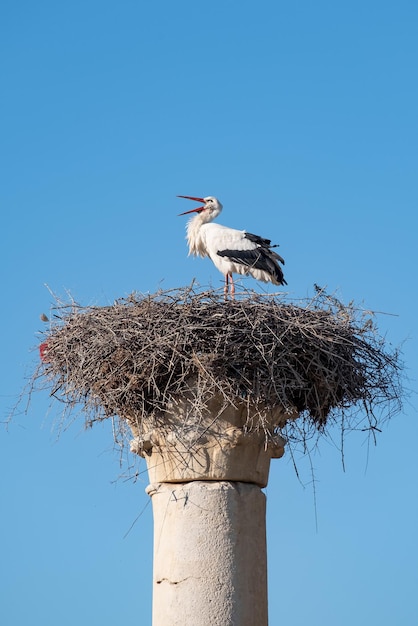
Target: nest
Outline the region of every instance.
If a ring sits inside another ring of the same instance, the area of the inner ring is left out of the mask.
[[[52,395],[65,403],[67,411],[82,403],[87,425],[108,418],[116,418],[121,430],[134,415],[138,426],[144,420],[158,426],[164,424],[167,407],[189,389],[191,380],[201,400],[220,393],[226,405],[244,401],[252,410],[247,429],[263,429],[265,412],[279,410],[286,418],[276,427],[288,440],[305,442],[314,433],[324,433],[331,424],[338,423],[343,430],[356,428],[376,430],[382,421],[401,408],[400,366],[398,352],[389,350],[377,331],[372,314],[341,303],[318,288],[315,298],[297,304],[286,301],[286,297],[262,295],[249,291],[232,301],[224,301],[222,295],[214,291],[199,291],[190,287],[146,295],[135,294],[104,307],[82,307],[74,303],[55,306],[50,329],[43,334],[43,361],[36,375],[44,377]],[[204,411],[204,403],[196,402],[195,412]],[[296,412],[300,415],[297,420],[290,419]]]

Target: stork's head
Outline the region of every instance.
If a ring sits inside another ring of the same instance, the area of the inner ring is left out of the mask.
[[[204,217],[204,221],[211,221],[217,217],[221,212],[223,207],[222,206],[218,199],[212,196],[208,196],[204,198],[195,197],[187,196],[177,196],[183,198],[184,198],[198,202],[203,203],[203,205],[191,210],[184,212],[179,215],[183,215],[193,213],[197,213]]]

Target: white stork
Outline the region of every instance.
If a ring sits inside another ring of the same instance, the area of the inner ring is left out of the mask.
[[[235,288],[233,278],[233,273],[249,275],[258,280],[265,282],[270,282],[276,285],[286,285],[280,263],[284,265],[284,259],[272,250],[271,241],[250,233],[211,223],[221,212],[223,207],[217,198],[210,196],[203,198],[187,196],[177,196],[202,203],[202,206],[180,214],[184,215],[192,213],[198,213],[187,223],[187,239],[189,246],[189,254],[204,257],[208,256],[217,268],[225,277],[224,293],[227,298],[230,283],[230,296],[234,298]]]

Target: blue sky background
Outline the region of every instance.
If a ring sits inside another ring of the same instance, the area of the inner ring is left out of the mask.
[[[45,284],[65,300],[68,292],[82,305],[106,305],[134,290],[147,292],[187,285],[195,276],[201,285],[221,286],[222,277],[208,260],[188,259],[184,231],[186,220],[176,215],[191,206],[175,194],[217,195],[225,205],[220,223],[254,232],[280,243],[291,298],[311,296],[315,282],[376,312],[379,328],[393,347],[402,343],[409,389],[416,390],[418,342],[417,337],[418,4],[414,1],[288,2],[107,1],[35,2],[3,2],[0,11],[1,116],[0,184],[2,293],[1,418],[4,422],[36,365],[40,313],[48,312],[53,301]],[[148,482],[141,464],[138,482],[124,480],[127,463],[113,447],[110,423],[85,432],[80,417],[59,437],[60,405],[50,403],[47,392],[39,392],[0,434],[1,517],[0,622],[6,626],[151,623],[152,509],[144,490]],[[316,510],[309,463],[301,458],[299,468],[305,488],[298,482],[289,457],[273,462],[268,489],[269,610],[271,624],[371,625],[417,625],[418,523],[416,442],[418,438],[416,396],[410,395],[403,414],[393,419],[370,450],[364,433],[352,433],[347,442],[344,474],[338,449],[325,439],[312,460],[316,478]],[[245,286],[272,290],[247,280]]]

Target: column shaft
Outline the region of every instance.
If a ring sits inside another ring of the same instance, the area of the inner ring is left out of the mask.
[[[266,506],[265,495],[257,485],[249,483],[220,481],[194,481],[180,484],[161,483],[149,486],[147,490],[152,499],[154,520],[154,557],[153,626],[267,626],[267,579],[265,517]]]

